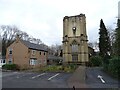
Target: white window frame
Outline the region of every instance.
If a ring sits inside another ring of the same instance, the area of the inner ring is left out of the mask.
[[[8,59],[8,63],[10,64],[12,64],[12,59]],[[11,60],[11,63],[10,62]]]
[[[30,59],[30,65],[37,65],[37,60],[35,59]]]

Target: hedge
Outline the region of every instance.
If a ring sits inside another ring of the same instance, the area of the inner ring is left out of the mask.
[[[113,58],[109,60],[109,64],[107,68],[110,73],[115,77],[119,78],[120,80],[120,57],[113,57]]]
[[[102,58],[99,56],[94,56],[90,58],[90,63],[89,61],[90,66],[101,66],[102,64]]]
[[[19,70],[18,66],[15,64],[6,64],[2,66],[2,69],[11,70]]]

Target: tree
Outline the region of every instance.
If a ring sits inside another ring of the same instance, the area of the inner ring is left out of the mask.
[[[111,55],[114,56],[115,54],[115,29],[110,28],[112,27],[107,27],[109,39],[110,39],[111,51]]]
[[[120,19],[118,19],[117,23],[117,27],[115,31],[115,54],[118,56],[120,56]]]
[[[6,54],[6,49],[15,39],[18,34],[19,36],[22,40],[25,40],[33,43],[40,44],[43,42],[39,39],[34,38],[26,33],[27,32],[24,32],[20,30],[15,26],[13,25],[14,26],[6,25],[1,25],[0,28],[0,35],[2,39],[2,56],[5,56]]]
[[[6,54],[6,50],[7,46],[8,46],[14,41],[15,37],[19,30],[18,29],[16,26],[2,25],[0,27],[0,33],[1,31],[0,35],[2,39],[2,56],[5,56]]]
[[[94,49],[95,52],[98,52],[99,51],[99,47],[97,46],[99,46],[97,41],[93,41],[95,42],[89,42],[88,45],[89,46]]]
[[[111,49],[109,35],[108,37],[108,32],[102,19],[100,21],[100,27],[99,31],[100,29],[99,33],[100,37],[99,35],[99,46],[100,56],[103,57],[104,61],[104,63],[108,63],[108,59],[111,53],[110,54]]]
[[[62,45],[55,44],[57,45],[51,45],[48,49],[49,54],[55,56],[61,56],[62,58]]]

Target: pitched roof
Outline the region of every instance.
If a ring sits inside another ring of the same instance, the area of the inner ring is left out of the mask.
[[[48,51],[47,48],[46,48],[42,45],[29,42],[30,41],[20,40],[24,45],[31,49],[35,50],[46,51],[47,52]]]

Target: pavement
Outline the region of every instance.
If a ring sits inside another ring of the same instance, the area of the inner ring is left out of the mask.
[[[3,72],[2,79],[2,87],[5,88],[69,88],[66,81],[67,81],[70,76],[73,74],[71,73],[66,73],[50,72],[39,72],[41,73],[33,72]]]
[[[76,88],[87,88],[86,81],[85,82],[86,78],[86,74],[85,70],[86,72],[86,67],[84,66],[79,66],[70,78],[69,78],[67,82],[68,82],[68,86],[71,88],[75,87]]]

